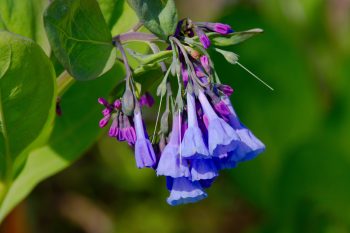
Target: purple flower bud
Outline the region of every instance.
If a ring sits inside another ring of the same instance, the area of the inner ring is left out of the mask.
[[[110,119],[111,115],[107,115],[105,116],[101,119],[99,123],[99,127],[101,128],[105,127],[108,123]]]
[[[106,107],[110,106],[109,105],[108,101],[106,99],[102,98],[98,98],[98,103],[100,103],[100,104],[105,106]]]
[[[225,153],[232,151],[236,149],[238,140],[239,140],[238,136],[233,128],[229,125],[222,119],[218,117],[206,97],[201,90],[199,93],[199,99],[206,116],[208,117],[208,145],[210,154],[214,156],[218,156]]]
[[[145,94],[141,96],[139,102],[141,106],[145,106],[152,107],[154,103],[154,100],[152,96],[147,92]]]
[[[121,104],[122,104],[120,100],[118,99],[116,100],[115,101],[113,105],[115,109],[120,109],[121,108]]]
[[[111,114],[111,110],[108,108],[106,108],[102,110],[102,114],[105,116]]]
[[[124,132],[123,130],[125,140],[127,141],[129,145],[134,145],[136,141],[136,133],[134,127],[131,126],[129,119],[126,115],[123,116],[123,120]]]
[[[223,92],[226,96],[230,96],[232,95],[234,91],[232,87],[228,85],[223,85],[221,84],[217,86],[218,89]]]
[[[172,180],[171,184],[171,190],[170,195],[167,200],[168,204],[174,206],[182,204],[192,203],[197,202],[207,197],[207,195],[203,190],[199,182],[197,181],[193,182],[188,179],[184,177],[180,177],[182,178],[176,178]]]
[[[145,132],[140,109],[136,109],[135,112],[134,117],[134,121],[136,134],[135,153],[135,157],[136,163],[138,168],[149,167],[153,167],[156,163],[156,157],[152,146],[148,138],[148,136],[146,132]]]
[[[187,93],[187,99],[188,121],[188,128],[185,132],[182,143],[182,156],[186,158],[206,158],[210,157],[209,152],[206,145],[205,145],[203,136],[201,130],[198,125],[197,118],[195,100],[194,96],[191,94]]]
[[[118,121],[118,116],[116,116],[113,120],[113,121],[109,130],[109,136],[111,137],[115,137],[118,133],[119,128],[117,127],[119,126]]]
[[[161,175],[168,176],[175,178],[182,177],[189,177],[190,175],[188,164],[186,160],[182,158],[179,150],[180,142],[181,118],[179,115],[175,115],[173,119],[173,124],[169,142],[164,149],[162,153],[158,164],[157,171],[157,176]]]
[[[208,57],[205,55],[204,55],[200,57],[200,60],[203,67],[208,73],[210,72],[210,68],[209,61]]]
[[[234,31],[232,30],[230,25],[219,23],[215,23],[214,26],[214,31],[223,35],[229,34],[230,33]]]
[[[120,141],[125,141],[124,131],[124,127],[123,114],[121,114],[123,113],[119,114],[118,120],[119,130],[117,132],[117,140]]]
[[[210,41],[208,37],[204,32],[203,30],[197,27],[196,26],[196,30],[197,36],[198,36],[200,41],[205,49],[209,48],[211,43],[210,42]]]

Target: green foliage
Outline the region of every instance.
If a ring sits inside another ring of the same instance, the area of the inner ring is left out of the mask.
[[[47,0],[10,0],[12,1],[4,0],[0,0],[0,24],[0,28],[5,28],[1,26],[1,24],[5,25],[7,30],[12,32],[32,39],[40,45],[48,55],[50,52],[50,47],[46,35],[43,24],[43,19],[42,15],[46,6],[47,6],[48,2]]]
[[[89,80],[97,78],[106,72],[114,65],[116,57],[116,51],[112,43],[111,34],[101,12],[97,2],[94,0],[81,0],[77,1],[69,0],[55,0],[48,8],[45,13],[44,18],[45,26],[52,49],[57,58],[67,71],[75,78],[79,80]]]
[[[40,47],[31,40],[5,31],[0,31],[0,48],[1,52],[0,59],[0,154],[1,180],[4,184],[3,190],[0,190],[0,204],[18,168],[23,162],[27,156],[30,149],[35,147],[44,143],[47,138],[52,127],[52,123],[55,107],[55,92],[56,88],[55,73],[52,65],[48,58]]]
[[[84,83],[76,82],[71,86],[61,98],[62,117],[56,118],[53,130],[51,120],[54,116],[55,100],[52,85],[55,84],[53,68],[47,57],[43,55],[46,60],[38,60],[36,54],[39,47],[32,42],[24,38],[16,36],[14,41],[23,40],[25,45],[31,49],[31,57],[23,52],[26,57],[21,57],[24,61],[11,62],[11,66],[17,64],[16,79],[23,81],[27,88],[19,87],[23,89],[7,87],[5,93],[1,87],[1,94],[8,96],[9,90],[16,99],[10,104],[18,104],[5,114],[13,112],[15,117],[10,118],[18,121],[16,126],[11,125],[11,130],[19,137],[9,141],[19,148],[29,140],[38,136],[41,140],[35,143],[36,147],[32,146],[26,150],[16,164],[14,179],[8,183],[0,181],[0,193],[2,198],[0,206],[0,221],[22,200],[26,197],[39,182],[69,166],[87,150],[95,141],[102,131],[98,126],[98,122],[101,116],[101,109],[97,102],[98,97],[107,96],[125,73],[119,65],[115,65],[99,79]],[[9,42],[8,35],[13,35],[6,32],[1,32],[0,77],[8,73],[9,59],[9,47],[5,42]],[[109,22],[111,28],[115,28],[112,22],[116,25],[122,17],[130,19],[126,25],[130,27],[137,22],[137,18],[125,2],[125,10],[114,13],[113,18]],[[18,103],[17,97],[24,90],[31,91],[30,96]],[[99,5],[93,5],[90,0],[90,5],[83,4],[86,10],[97,10]],[[96,54],[92,54],[85,62],[96,65]],[[39,125],[46,118],[45,130],[39,132]],[[106,17],[114,9],[104,8],[102,13]],[[86,36],[84,31],[75,31],[74,37]],[[76,47],[83,46],[91,52],[89,44],[82,42]],[[34,127],[29,130],[20,129],[20,131],[15,131],[21,126]],[[0,78],[1,85],[9,78]],[[90,30],[100,30],[99,24]],[[20,115],[24,107],[27,116]],[[1,164],[1,172],[4,172],[5,164]],[[0,149],[5,148],[1,143],[5,140],[0,140]],[[45,99],[37,101],[37,95]],[[123,32],[114,29],[115,34]],[[5,161],[2,153],[1,162]],[[32,117],[36,117],[36,121],[32,121]],[[29,131],[30,135],[22,133]],[[29,25],[24,25],[24,30]],[[111,37],[107,28],[110,41]],[[95,19],[89,16],[89,20]],[[10,85],[16,85],[12,81]],[[20,112],[19,106],[23,108]],[[44,92],[47,96],[42,96]],[[32,94],[35,90],[36,95]],[[107,2],[103,0],[99,2]],[[50,107],[50,111],[46,108]]]
[[[167,40],[168,36],[174,34],[177,25],[178,19],[177,12],[174,0],[166,0],[162,1],[158,0],[128,0],[128,2],[133,9],[134,9],[140,20],[144,24],[147,29],[162,39]]]

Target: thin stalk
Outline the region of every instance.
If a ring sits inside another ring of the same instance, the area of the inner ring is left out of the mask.
[[[62,96],[75,82],[75,79],[71,77],[71,75],[66,71],[65,71],[61,73],[57,79],[58,95],[58,96]]]
[[[113,41],[119,40],[121,43],[125,43],[133,41],[151,42],[158,41],[164,41],[160,39],[156,36],[152,34],[140,32],[127,32],[113,37]]]

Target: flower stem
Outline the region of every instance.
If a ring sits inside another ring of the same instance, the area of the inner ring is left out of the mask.
[[[58,96],[62,96],[69,88],[75,81],[75,79],[71,77],[71,75],[66,71],[65,71],[61,73],[57,79],[58,92]]]
[[[156,36],[152,34],[139,32],[127,32],[113,37],[113,41],[119,40],[122,43],[130,42],[131,41],[140,41],[144,42],[146,41],[150,42],[155,41],[163,41]]]

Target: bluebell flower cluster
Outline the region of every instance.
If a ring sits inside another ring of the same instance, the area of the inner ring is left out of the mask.
[[[158,113],[154,136],[150,140],[142,116],[142,106],[152,106],[154,102],[149,92],[139,98],[138,96],[129,66],[121,43],[116,44],[123,56],[127,72],[125,93],[111,104],[101,97],[98,102],[104,106],[103,116],[99,126],[104,127],[111,121],[109,135],[120,141],[127,141],[134,149],[137,168],[149,167],[155,169],[158,176],[165,176],[170,195],[167,199],[168,204],[175,206],[177,205],[196,202],[207,197],[205,190],[210,187],[218,176],[221,170],[235,168],[238,163],[252,159],[265,150],[265,146],[239,119],[230,100],[233,90],[229,85],[221,84],[207,50],[211,48],[211,42],[207,34],[214,32],[220,35],[225,36],[233,32],[229,25],[218,23],[192,22],[189,18],[179,21],[177,29],[173,36],[169,37],[168,48],[173,54],[172,61],[168,65],[164,60],[159,63],[165,75],[156,93],[160,96],[160,105],[164,98],[166,105],[160,120],[160,126],[158,130]],[[171,78],[178,81],[175,89]]]

